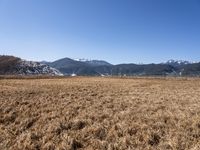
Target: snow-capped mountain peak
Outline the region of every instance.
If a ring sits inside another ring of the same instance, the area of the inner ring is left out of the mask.
[[[168,64],[177,66],[178,65],[184,65],[197,63],[199,62],[191,61],[179,60],[175,60],[171,59],[169,60],[163,64]]]

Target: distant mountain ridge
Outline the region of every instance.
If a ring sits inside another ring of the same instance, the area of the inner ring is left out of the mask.
[[[26,61],[16,57],[7,56],[0,56],[0,74],[23,74],[27,75],[31,74],[35,75],[42,74],[52,75],[56,75],[77,76],[75,75],[84,76],[200,76],[200,63],[186,61],[180,60],[170,60],[164,63],[156,64],[123,64],[113,65],[103,60],[98,60],[78,59],[64,58],[57,60],[53,62],[44,61],[40,62]]]
[[[125,64],[113,65],[105,61],[101,60],[97,60],[77,59],[63,58],[50,63],[48,63],[48,65],[57,69],[63,73],[65,75],[70,75],[74,74],[78,75],[105,76],[114,76],[112,75],[119,76],[124,76],[143,75],[168,75],[174,73],[174,67],[166,64],[151,64],[145,65],[129,64]]]
[[[105,61],[101,60],[76,59],[64,58],[63,58],[47,64],[57,69],[63,73],[65,75],[78,75],[105,76],[156,76],[196,76],[200,75],[200,68],[200,64],[198,63],[180,60],[172,60],[172,59],[164,63],[156,64],[123,64],[113,65]]]

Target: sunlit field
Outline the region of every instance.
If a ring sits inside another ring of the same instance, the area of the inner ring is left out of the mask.
[[[78,149],[99,150],[139,150],[167,150],[200,150],[200,79],[196,78],[116,78],[76,77],[74,78],[48,79],[0,79],[0,149],[3,150],[59,150],[74,150]]]

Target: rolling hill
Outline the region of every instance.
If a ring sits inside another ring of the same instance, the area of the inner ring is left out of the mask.
[[[49,66],[45,64],[42,64],[38,62],[30,61],[23,60],[17,57],[11,56],[0,56],[0,75],[56,75],[61,76],[62,74],[61,72],[56,69]]]

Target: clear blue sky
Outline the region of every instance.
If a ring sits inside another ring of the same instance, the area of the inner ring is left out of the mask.
[[[141,63],[162,62],[171,59],[182,59],[194,61],[200,61],[200,0],[0,0],[0,54],[6,54],[13,55],[32,60],[45,60],[50,61],[65,57],[76,58],[103,59],[115,64],[120,63]]]

